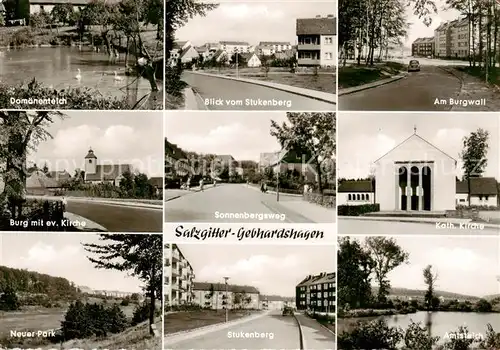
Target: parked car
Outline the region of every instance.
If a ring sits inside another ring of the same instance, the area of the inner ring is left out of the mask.
[[[411,60],[409,63],[408,68],[408,72],[415,71],[420,71],[420,65],[418,60]]]
[[[283,309],[282,315],[285,316],[289,316],[289,315],[293,316],[294,313],[292,308],[288,306],[285,306]]]

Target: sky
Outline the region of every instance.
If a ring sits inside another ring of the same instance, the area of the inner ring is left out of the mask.
[[[413,237],[396,237],[397,242],[409,255],[409,263],[395,268],[388,276],[392,287],[425,290],[426,286],[423,280],[423,269],[430,264],[434,272],[438,273],[438,278],[435,289],[437,290],[479,297],[483,297],[500,293],[500,285],[496,279],[500,272],[500,237],[461,237],[437,236]],[[356,238],[363,241],[365,238]]]
[[[5,233],[0,236],[0,265],[12,268],[24,269],[50,275],[56,277],[63,277],[79,286],[85,286],[95,290],[105,290],[137,293],[142,291],[141,287],[142,282],[134,277],[128,276],[126,272],[96,269],[86,256],[91,254],[83,250],[82,243],[99,243],[98,235],[87,233],[83,234],[33,233]]]
[[[280,150],[280,146],[275,137],[270,135],[271,120],[274,120],[280,124],[286,120],[286,112],[223,112],[211,111],[209,112],[168,112],[165,126],[165,134],[169,142],[176,144],[183,150],[206,154],[231,155],[237,160],[248,160],[259,161],[260,153],[269,152],[275,152]]]
[[[184,256],[190,263],[194,270],[197,282],[224,282],[224,276],[230,277],[229,284],[255,286],[263,295],[279,295],[285,297],[295,297],[295,286],[309,275],[316,275],[323,272],[335,272],[335,249],[334,245],[312,246],[293,246],[231,245],[182,244],[178,246]]]
[[[460,17],[460,13],[458,11],[448,8],[445,3],[445,0],[435,0],[438,9],[438,13],[430,16],[432,20],[431,24],[427,26],[423,23],[423,19],[419,19],[418,16],[414,15],[413,7],[408,7],[406,12],[406,16],[410,24],[410,28],[408,30],[408,36],[405,42],[405,47],[411,47],[412,42],[421,37],[434,37],[434,30],[442,23],[448,21],[454,20]]]
[[[183,27],[177,30],[176,38],[181,41],[190,41],[195,45],[202,45],[208,42],[231,41],[246,41],[255,46],[261,41],[282,41],[289,42],[293,45],[296,44],[296,19],[316,17],[318,15],[325,16],[336,13],[336,2],[330,0],[321,2],[284,0],[276,1],[249,1],[223,0],[216,2],[220,4],[218,8],[209,12],[206,17],[196,17],[191,20]]]
[[[488,163],[484,176],[491,176],[500,179],[500,148],[499,140],[500,114],[470,113],[446,113],[384,113],[340,113],[338,120],[338,172],[339,178],[366,178],[369,174],[374,162],[398,144],[414,133],[413,127],[417,126],[417,134],[458,161],[457,168],[457,176],[461,176],[461,166],[459,154],[462,149],[462,138],[481,127],[490,132],[489,148],[487,156]]]
[[[162,112],[109,112],[105,111],[91,112],[72,112],[66,112],[67,118],[62,120],[57,120],[48,129],[53,138],[40,144],[35,153],[30,154],[28,161],[34,162],[41,167],[46,163],[51,171],[60,170],[67,170],[72,176],[77,168],[84,169],[84,158],[91,146],[98,159],[99,164],[131,164],[140,171],[151,177],[158,176],[163,176],[164,168],[164,147],[162,130],[163,126]]]

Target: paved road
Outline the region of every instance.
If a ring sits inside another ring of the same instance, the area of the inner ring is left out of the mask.
[[[92,202],[68,201],[66,211],[79,215],[88,219],[101,225],[111,232],[162,232],[163,228],[162,210],[125,206],[110,204],[104,204]]]
[[[239,324],[196,337],[174,344],[164,345],[168,349],[173,349],[177,350],[186,349],[290,349],[299,349],[299,328],[293,316],[282,316],[280,312],[274,312],[265,316],[240,324]],[[248,337],[241,337],[241,331],[242,333]],[[236,335],[240,337],[234,337]],[[255,335],[252,337],[248,336]]]
[[[302,223],[309,223],[312,221],[297,213],[286,209],[276,202],[276,195],[268,193],[264,194],[257,190],[250,188],[242,184],[223,184],[213,188],[209,188],[202,192],[194,192],[188,193],[178,198],[165,202],[165,222],[219,222],[223,223],[250,222],[273,223],[287,222]],[[245,218],[246,217],[223,217],[227,214],[252,214],[258,216]],[[280,201],[300,200],[300,198],[283,195],[280,195]],[[172,197],[166,194],[165,198]],[[285,217],[283,221],[283,213]]]
[[[460,92],[461,86],[460,80],[453,75],[436,66],[422,66],[420,72],[412,72],[406,77],[398,81],[377,87],[338,97],[339,101],[339,110],[386,111],[448,111],[452,106],[446,105],[434,104],[436,98],[449,100],[449,98],[456,98]]]
[[[456,224],[457,228],[453,229],[450,228],[446,229],[441,228],[437,230],[436,224],[424,223],[394,222],[374,220],[362,220],[338,218],[338,235],[399,235],[412,234],[417,235],[421,234],[448,235],[499,235],[500,233],[498,229],[491,229],[485,228],[484,230],[468,229],[460,229]]]
[[[291,101],[291,106],[238,106],[225,104],[221,106],[208,106],[208,109],[219,110],[279,110],[302,111],[330,111],[335,110],[336,105],[303,96],[262,86],[220,78],[201,75],[184,71],[182,79],[194,89],[203,99],[214,98],[212,99],[236,100],[245,102],[246,99],[258,100],[256,99],[268,100],[272,99],[286,101]],[[203,105],[200,100],[199,108],[204,109]]]

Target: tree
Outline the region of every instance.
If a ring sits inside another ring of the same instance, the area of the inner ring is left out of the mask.
[[[463,177],[468,183],[468,205],[471,206],[470,179],[473,177],[481,177],[484,172],[487,165],[487,159],[486,157],[489,146],[488,142],[489,138],[489,132],[483,129],[479,128],[475,132],[471,132],[469,136],[463,138],[463,149],[460,155],[463,162],[462,167],[464,173]]]
[[[429,265],[423,270],[424,282],[427,286],[427,290],[424,298],[427,309],[428,310],[433,310],[434,308],[435,303],[434,298],[435,298],[434,291],[435,282],[437,281],[438,277],[437,272],[435,275],[432,271],[432,267],[433,266]]]
[[[52,9],[51,14],[52,19],[54,23],[70,24],[73,20],[74,16],[73,6],[69,3],[60,3],[55,5]]]
[[[274,120],[271,121],[271,135],[276,137],[282,148],[288,150],[292,149],[299,154],[307,154],[311,156],[306,165],[312,165],[315,170],[318,180],[319,193],[323,194],[323,170],[322,163],[331,160],[334,156],[336,152],[336,143],[335,139],[336,127],[336,113],[308,113],[302,112],[294,113],[287,113],[288,122],[283,122],[281,126]]]
[[[2,111],[0,114],[0,164],[6,164],[4,171],[0,172],[0,178],[3,178],[5,185],[2,193],[0,193],[0,207],[4,207],[8,203],[10,210],[10,214],[13,219],[22,216],[22,202],[24,198],[26,186],[26,173],[27,156],[30,151],[35,151],[39,143],[40,143],[53,137],[47,130],[50,124],[54,123],[57,117],[64,118],[63,114],[59,112],[49,111],[26,112],[24,111]]]
[[[409,255],[399,246],[394,238],[380,237],[367,237],[365,243],[370,255],[374,263],[374,274],[379,286],[377,297],[377,301],[381,303],[387,302],[386,301],[390,291],[390,283],[387,279],[388,273],[402,264],[408,262]]]
[[[337,271],[338,285],[338,303],[340,307],[345,308],[351,307],[355,308],[368,306],[370,304],[372,295],[371,286],[371,280],[370,276],[374,266],[373,261],[370,256],[356,240],[352,240],[348,237],[344,237],[339,240],[339,248],[337,253],[338,273]]]
[[[20,305],[16,292],[12,286],[8,285],[5,289],[4,287],[3,293],[0,296],[0,310],[5,311],[14,311],[19,309]]]
[[[151,327],[154,323],[155,311],[155,304],[156,300],[162,300],[162,270],[163,248],[162,237],[154,235],[128,234],[100,234],[100,241],[105,243],[99,244],[82,244],[87,252],[98,255],[97,259],[91,256],[87,257],[98,269],[112,269],[122,271],[128,271],[134,276],[138,277],[145,284],[144,288],[149,298],[149,321],[151,335],[153,331]]]

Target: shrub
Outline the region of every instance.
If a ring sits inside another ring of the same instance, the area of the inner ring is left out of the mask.
[[[70,305],[61,324],[62,339],[66,340],[88,338],[92,336],[105,337],[109,333],[118,333],[126,329],[127,323],[126,317],[117,304],[107,307],[102,304],[84,304],[80,301],[77,301]]]
[[[136,307],[133,313],[132,324],[132,325],[136,325],[149,319],[150,307],[150,301],[146,301],[141,304],[136,306]],[[155,307],[155,316],[157,311]]]
[[[386,349],[390,350],[397,349],[398,343],[400,343],[403,338],[402,330],[394,327],[389,327],[384,320],[379,319],[369,322],[358,321],[354,329],[347,332],[345,331],[338,336],[338,347],[345,350],[362,349],[368,350],[377,349]]]
[[[128,306],[130,303],[131,302],[127,299],[125,299],[121,301],[120,305],[123,306]]]
[[[380,205],[378,204],[365,204],[361,205],[340,205],[337,207],[338,215],[341,216],[360,216],[368,213],[381,211],[380,210]]]
[[[7,286],[0,295],[0,310],[5,311],[14,311],[19,309],[20,305],[16,292],[11,286]]]
[[[307,193],[305,194],[304,195],[304,199],[309,202],[312,203],[316,204],[329,208],[334,208],[336,204],[336,196],[332,195],[327,195],[323,194],[323,195],[316,193]]]
[[[419,323],[414,323],[412,320],[409,325],[404,334],[405,349],[410,350],[432,350],[437,343],[440,337],[433,337],[429,335],[427,328]]]

